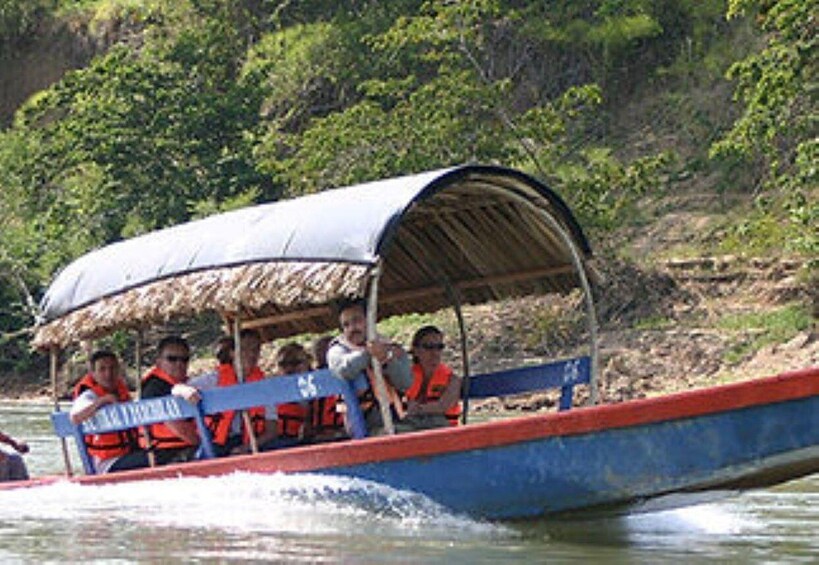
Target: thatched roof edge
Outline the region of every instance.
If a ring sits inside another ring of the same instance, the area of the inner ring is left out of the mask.
[[[105,335],[116,329],[133,328],[163,323],[175,317],[196,315],[208,311],[216,311],[228,315],[243,312],[261,311],[266,308],[291,309],[298,305],[324,304],[340,297],[363,295],[370,266],[351,263],[287,262],[255,263],[232,267],[198,271],[175,277],[163,279],[107,297],[73,311],[55,320],[37,327],[32,344],[35,348],[64,347],[68,344]]]

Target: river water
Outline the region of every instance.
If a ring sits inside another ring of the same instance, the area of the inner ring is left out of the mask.
[[[451,563],[612,562],[616,563],[743,562],[814,562],[819,560],[819,476],[702,505],[675,510],[583,521],[545,520],[528,523],[487,523],[452,514],[421,496],[354,479],[309,475],[235,475],[213,478],[195,478],[91,487],[60,483],[34,489],[0,491],[0,563],[86,562],[113,563],[146,562],[208,562]],[[61,473],[64,463],[58,441],[52,437],[47,415],[51,407],[43,404],[0,402],[0,429],[30,443],[31,452],[26,458],[31,475]]]

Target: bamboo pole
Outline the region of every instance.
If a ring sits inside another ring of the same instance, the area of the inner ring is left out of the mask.
[[[395,431],[390,408],[390,404],[383,375],[381,363],[372,356],[371,363],[373,374],[373,385],[375,389],[376,398],[378,402],[385,432],[389,435],[393,435]],[[376,326],[377,301],[378,297],[378,285],[381,273],[381,261],[372,270],[372,276],[368,301],[367,314],[367,337],[368,341],[377,339]]]
[[[135,354],[136,386],[137,398],[141,400],[142,390],[142,361],[143,355],[142,346],[143,338],[142,329],[136,330]],[[147,426],[143,426],[142,431],[147,447],[146,449],[149,466],[156,467],[156,460],[154,452],[151,449],[151,439],[149,430]]]
[[[461,384],[461,398],[462,406],[461,421],[464,426],[467,422],[469,404],[469,394],[471,370],[470,368],[467,347],[467,338],[460,297],[456,290],[447,278],[443,278],[446,292],[453,304],[457,320],[459,331],[459,341],[462,360],[462,364],[463,372]]]
[[[60,408],[57,389],[58,348],[52,346],[49,351],[50,353],[50,375],[53,403],[55,412],[61,412]],[[67,445],[66,438],[60,437],[61,445],[67,477],[71,477],[73,472]]]
[[[245,378],[244,369],[241,358],[241,324],[239,315],[237,314],[233,322],[234,353],[233,360],[234,369],[239,383],[244,383]],[[252,453],[257,455],[258,451],[257,439],[255,435],[249,413],[245,410],[240,410],[241,419],[248,434]]]

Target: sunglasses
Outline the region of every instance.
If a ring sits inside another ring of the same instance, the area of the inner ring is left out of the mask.
[[[188,363],[189,361],[189,357],[187,356],[165,355],[164,358],[167,361],[171,363]]]
[[[445,344],[441,343],[427,343],[423,344],[419,344],[418,347],[425,350],[437,350],[439,351],[444,349],[445,348]]]

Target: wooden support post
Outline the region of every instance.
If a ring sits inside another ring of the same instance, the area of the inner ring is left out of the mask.
[[[234,369],[239,383],[244,383],[245,377],[243,364],[241,358],[241,325],[239,316],[237,313],[233,323],[234,352],[233,363]],[[241,410],[240,412],[243,425],[247,432],[250,442],[252,453],[257,454],[259,450],[256,436],[255,435],[249,413],[245,410]]]
[[[58,355],[59,351],[55,345],[50,348],[50,375],[53,403],[55,412],[60,412],[60,408],[57,387]],[[65,437],[60,437],[61,445],[64,461],[66,474],[69,477],[73,476],[73,472],[67,445]]]

